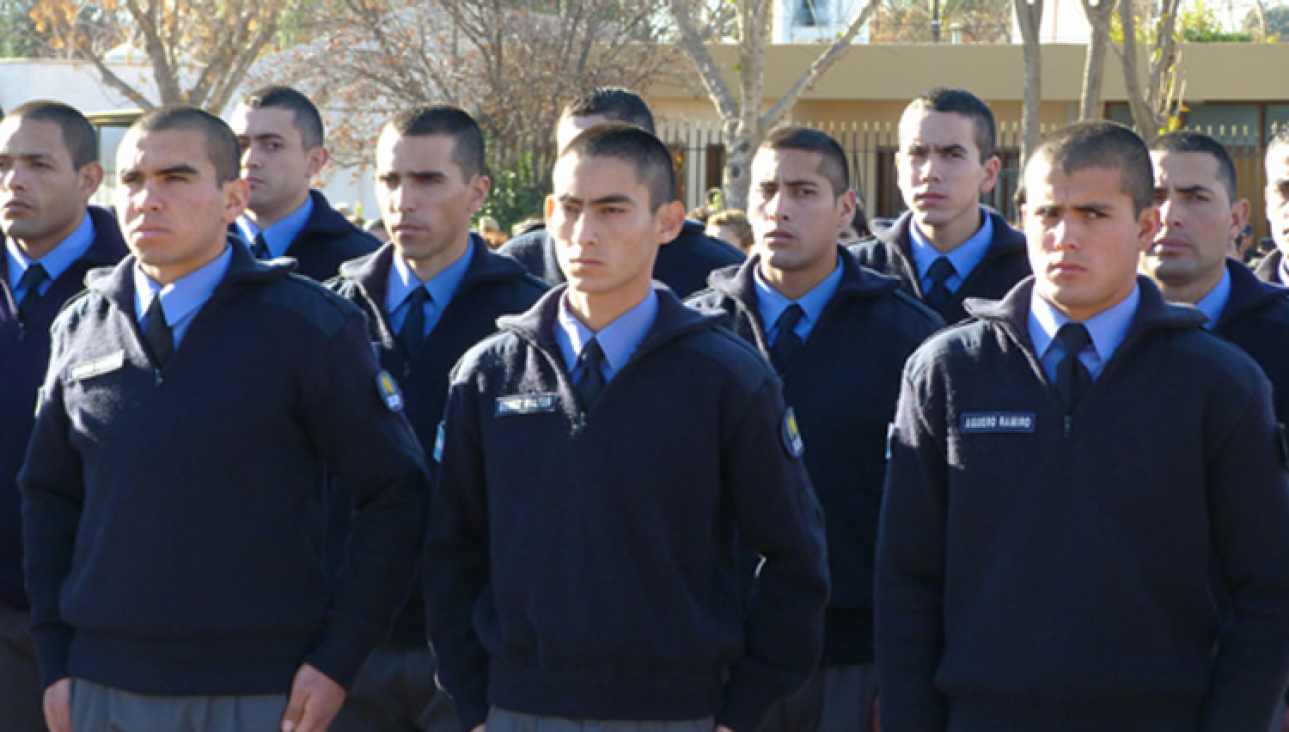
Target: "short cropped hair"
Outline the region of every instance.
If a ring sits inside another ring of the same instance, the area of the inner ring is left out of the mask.
[[[451,137],[454,141],[452,157],[467,181],[477,175],[486,175],[485,146],[483,132],[474,118],[461,108],[447,104],[420,105],[400,112],[393,117],[385,128],[402,137],[417,137],[440,135]]]
[[[632,166],[637,180],[650,191],[650,209],[655,212],[663,205],[675,200],[676,190],[674,167],[670,150],[653,134],[635,125],[613,122],[588,129],[579,134],[558,156],[559,160],[575,155],[582,157],[604,157],[622,160]]]
[[[89,163],[97,161],[99,153],[98,137],[96,129],[79,110],[60,102],[45,100],[38,100],[25,103],[10,111],[9,117],[54,123],[58,127],[75,169],[79,170]]]
[[[996,121],[991,109],[984,101],[965,89],[941,88],[933,89],[914,99],[906,108],[906,112],[916,107],[931,111],[958,114],[969,118],[973,125],[975,141],[982,163],[996,154]]]
[[[780,150],[798,150],[818,153],[821,157],[819,170],[829,182],[834,199],[845,193],[849,188],[849,168],[844,151],[834,138],[823,132],[806,127],[790,126],[777,129],[768,135],[760,144],[759,149]]]
[[[240,178],[241,149],[235,133],[222,119],[201,109],[185,105],[168,105],[148,112],[135,121],[130,127],[129,132],[159,132],[177,130],[196,131],[204,135],[206,152],[216,172],[217,184],[222,185]]]
[[[1067,175],[1091,168],[1101,168],[1120,172],[1120,190],[1132,199],[1135,213],[1139,214],[1153,204],[1154,179],[1149,150],[1142,138],[1129,128],[1117,123],[1104,121],[1076,123],[1059,129],[1045,137],[1034,151],[1027,166],[1040,158],[1049,161],[1052,167]]]
[[[294,125],[301,134],[304,148],[308,150],[323,146],[325,138],[324,124],[316,106],[305,94],[286,86],[268,86],[252,92],[239,103],[248,109],[279,108],[293,112]]]
[[[1204,153],[1212,156],[1218,164],[1218,175],[1228,194],[1228,200],[1234,202],[1237,198],[1237,185],[1235,167],[1232,159],[1225,147],[1213,137],[1193,130],[1177,130],[1161,136],[1149,145],[1150,150],[1156,152],[1183,152]]]
[[[625,88],[608,86],[602,86],[581,94],[563,108],[561,118],[603,115],[612,121],[634,125],[656,135],[655,122],[651,110],[639,95]]]
[[[707,221],[708,226],[726,227],[731,229],[739,239],[739,241],[727,242],[747,251],[755,244],[753,229],[745,212],[737,209],[725,209],[712,214]]]

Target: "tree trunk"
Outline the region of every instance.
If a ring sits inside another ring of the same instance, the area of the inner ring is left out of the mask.
[[[1086,55],[1080,102],[1079,120],[1084,121],[1093,120],[1101,118],[1102,90],[1104,75],[1104,61],[1109,42],[1110,18],[1116,7],[1116,0],[1099,0],[1095,5],[1089,0],[1081,0],[1090,26],[1091,34]]]
[[[1014,4],[1023,41],[1025,66],[1024,75],[1024,99],[1022,123],[1022,136],[1021,165],[1023,166],[1038,143],[1040,132],[1040,119],[1042,64],[1042,53],[1040,44],[1039,33],[1043,9],[1043,0],[1015,0]]]

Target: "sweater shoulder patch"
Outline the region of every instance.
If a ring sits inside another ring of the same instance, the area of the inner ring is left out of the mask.
[[[782,420],[781,435],[784,446],[789,456],[796,458],[801,458],[805,450],[804,442],[801,436],[793,408],[787,407]]]

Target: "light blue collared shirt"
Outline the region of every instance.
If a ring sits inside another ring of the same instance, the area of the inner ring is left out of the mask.
[[[920,231],[914,222],[910,221],[909,229],[912,253],[923,292],[929,292],[933,283],[927,272],[932,264],[942,256],[947,257],[955,269],[955,273],[946,279],[945,285],[951,292],[955,292],[965,279],[986,256],[992,243],[994,230],[991,217],[983,206],[979,208],[982,219],[982,225],[976,233],[953,251],[947,254],[941,254]]]
[[[1119,303],[1097,314],[1083,322],[1091,338],[1091,344],[1078,356],[1093,379],[1097,379],[1127,334],[1140,300],[1140,287],[1135,284],[1132,292]],[[1057,366],[1065,355],[1065,347],[1056,337],[1058,330],[1071,320],[1041,297],[1036,289],[1032,292],[1029,322],[1030,336],[1037,354],[1051,382],[1055,384]]]
[[[442,270],[428,282],[422,283],[403,258],[396,250],[393,258],[394,264],[388,279],[385,305],[394,333],[400,332],[410,310],[410,304],[406,300],[416,289],[424,287],[430,297],[424,302],[425,330],[421,337],[428,336],[441,317],[467,273],[474,249],[474,243],[471,239],[463,255]]]
[[[232,249],[226,245],[222,254],[206,265],[164,287],[151,280],[136,264],[133,274],[135,293],[136,315],[141,327],[145,327],[146,314],[154,297],[160,296],[167,323],[171,327],[174,347],[177,349],[198,311],[209,299],[218,285],[223,280],[232,258]]]
[[[8,268],[8,280],[12,285],[15,302],[20,302],[26,294],[26,286],[20,287],[21,278],[30,266],[38,262],[45,268],[48,278],[38,289],[39,295],[46,293],[54,281],[76,261],[84,255],[92,245],[97,232],[87,211],[81,223],[73,233],[38,260],[30,260],[11,238],[5,240],[7,252]]]
[[[1211,291],[1197,302],[1195,306],[1208,317],[1208,322],[1204,324],[1204,328],[1210,330],[1215,326],[1229,301],[1232,286],[1229,269],[1224,266],[1222,279]]]
[[[806,341],[838,287],[842,276],[842,263],[839,256],[835,269],[830,275],[796,301],[790,300],[771,287],[761,276],[759,266],[753,271],[754,283],[757,294],[759,313],[765,326],[767,342],[771,345],[778,339],[778,319],[787,308],[793,304],[800,305],[805,315],[799,319],[794,329],[802,342]]]
[[[561,353],[575,383],[581,380],[583,370],[578,360],[583,348],[593,338],[598,341],[605,357],[602,363],[602,373],[607,383],[624,367],[652,327],[659,308],[657,294],[652,288],[649,293],[641,302],[624,313],[598,333],[594,333],[573,314],[567,304],[567,294],[560,300],[555,333]]]
[[[308,220],[314,208],[313,199],[311,195],[306,198],[304,204],[295,211],[262,231],[244,214],[237,221],[237,228],[249,246],[253,244],[257,235],[262,233],[271,258],[283,257]]]

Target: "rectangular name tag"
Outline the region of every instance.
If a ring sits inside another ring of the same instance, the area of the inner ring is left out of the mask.
[[[1036,415],[1032,413],[1008,412],[976,412],[972,413],[964,413],[961,418],[960,428],[963,434],[1033,433],[1036,429]]]
[[[70,380],[75,381],[81,381],[105,374],[122,368],[125,363],[125,352],[121,350],[104,356],[80,363],[73,367],[70,372]]]
[[[559,395],[555,393],[544,393],[540,394],[516,395],[496,398],[495,414],[498,418],[525,415],[553,413],[557,411],[559,403]]]

